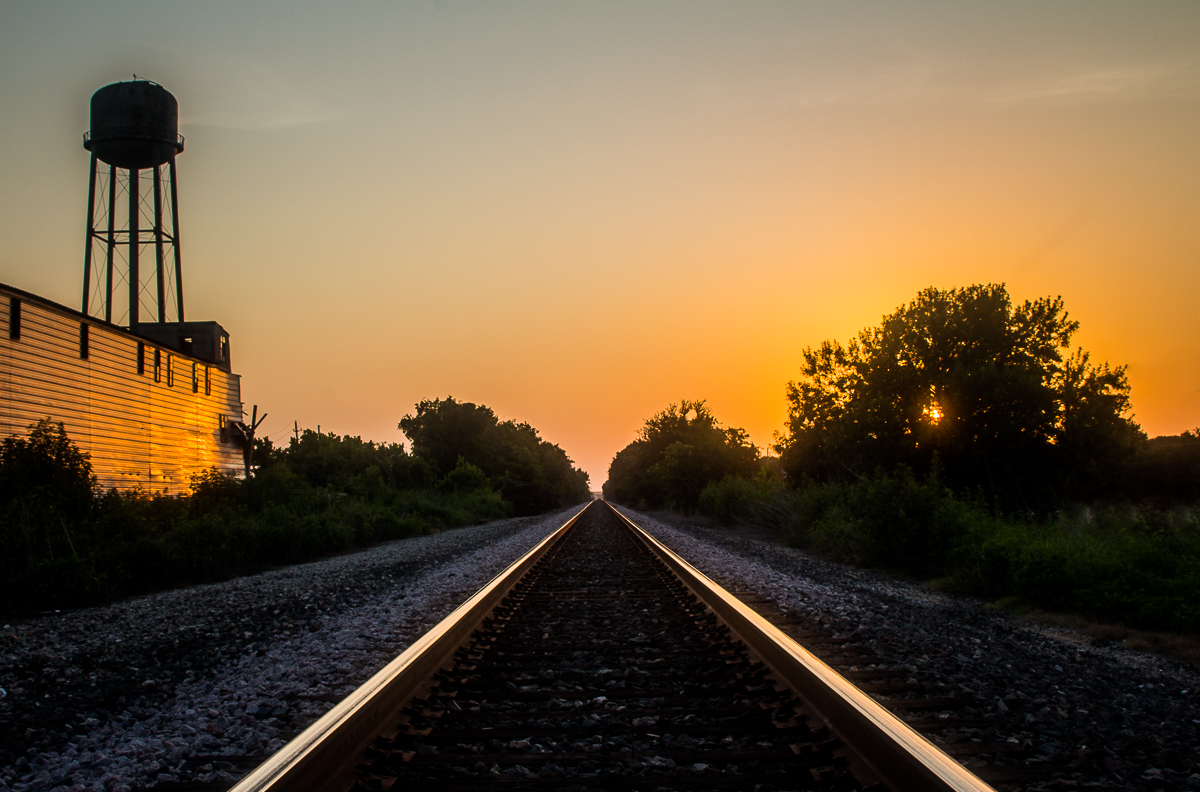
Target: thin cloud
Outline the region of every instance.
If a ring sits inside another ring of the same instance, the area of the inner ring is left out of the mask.
[[[777,100],[784,109],[808,110],[826,107],[859,107],[977,105],[1001,107],[1114,103],[1166,97],[1200,97],[1200,65],[1193,63],[1101,66],[1051,74],[1032,75],[1025,79],[1015,80],[979,74],[975,64],[959,64],[933,59],[907,59],[879,65],[872,70],[856,73],[815,73],[804,75],[793,82],[794,88]],[[731,94],[733,86],[727,86],[722,93]]]
[[[1117,102],[1159,97],[1193,95],[1200,93],[1200,71],[1195,64],[1150,64],[1080,70],[1043,80],[999,89],[986,99],[988,103],[1002,105],[1047,104],[1087,104]]]
[[[953,100],[963,94],[964,88],[959,82],[951,65],[931,58],[904,58],[855,73],[815,73],[803,75],[794,90],[783,99],[787,108],[804,110],[824,107],[852,107],[938,104]]]

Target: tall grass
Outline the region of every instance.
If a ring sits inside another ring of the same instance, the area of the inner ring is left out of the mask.
[[[1049,610],[1068,611],[1135,628],[1200,632],[1200,512],[1195,507],[1179,506],[1170,509],[1140,508],[1125,504],[1089,508],[1080,506],[1039,522],[994,521],[983,530],[977,529],[956,543],[946,571],[951,585],[968,592],[995,598],[1013,595],[1028,604]]]
[[[509,516],[513,508],[475,467],[463,463],[441,479],[425,470],[423,480],[393,475],[387,481],[377,465],[368,465],[358,474],[348,465],[338,467],[344,473],[338,487],[321,485],[281,463],[262,469],[245,482],[212,471],[194,478],[190,494],[178,497],[140,492],[96,494],[89,490],[90,465],[80,464],[77,477],[83,480],[82,494],[68,501],[59,496],[63,487],[41,488],[27,484],[29,465],[0,452],[0,614],[17,615],[51,609],[95,604],[134,594],[223,579],[275,566],[295,563],[384,541]],[[42,434],[67,449],[65,437],[52,426]],[[20,447],[19,437],[7,445]]]
[[[700,511],[727,522],[742,521],[777,528],[789,543],[844,562],[936,579],[953,591],[992,599],[1009,598],[1026,606],[1075,613],[1133,628],[1200,632],[1200,510],[1195,506],[1152,507],[1121,504],[1069,508],[1043,517],[996,517],[981,500],[956,496],[933,479],[921,481],[903,468],[844,484],[807,484],[793,490],[764,477],[754,482],[729,478],[708,487],[700,498]]]

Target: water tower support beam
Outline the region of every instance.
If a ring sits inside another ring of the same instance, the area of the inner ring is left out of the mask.
[[[154,166],[153,171],[154,227],[154,234],[156,250],[156,283],[157,289],[158,323],[166,323],[165,299],[163,230],[162,225],[162,201],[161,178],[161,166]]]
[[[184,298],[179,231],[179,223],[177,197],[176,159],[173,155],[169,161],[169,171],[172,221],[172,236],[175,271],[175,280],[177,295],[177,318],[180,323],[184,322]]]
[[[107,245],[106,266],[105,321],[112,323],[113,279],[115,236],[116,176],[116,166],[109,164],[108,191]]]
[[[140,286],[139,263],[138,257],[140,238],[139,217],[140,213],[139,198],[139,171],[135,167],[128,170],[129,176],[129,288],[129,329],[136,331],[139,317]]]
[[[81,311],[85,314],[89,314],[89,305],[91,278],[92,248],[94,232],[94,213],[98,158],[93,152],[91,156],[87,217],[87,228],[85,252],[82,306]]]

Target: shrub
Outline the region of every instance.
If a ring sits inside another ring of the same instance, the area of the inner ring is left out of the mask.
[[[731,524],[738,520],[744,520],[752,514],[758,494],[751,482],[740,476],[727,476],[718,482],[709,483],[700,494],[698,501],[698,512],[718,519],[725,524]]]
[[[766,458],[753,479],[737,476],[727,476],[719,481],[710,483],[700,494],[697,508],[699,513],[716,518],[726,524],[745,522],[771,527],[779,527],[790,524],[794,516],[789,490],[773,464],[775,458]]]
[[[486,475],[481,469],[470,463],[460,456],[455,467],[445,476],[444,485],[453,492],[487,489],[489,483]]]
[[[774,527],[791,543],[840,561],[871,567],[882,567],[928,578],[940,578],[939,585],[959,593],[1014,601],[1025,606],[1069,612],[1134,628],[1200,632],[1200,508],[1182,505],[1166,509],[1126,504],[1070,508],[1046,517],[1006,518],[995,517],[980,500],[959,498],[933,478],[921,481],[904,468],[843,484],[804,484],[793,490],[759,486],[745,479],[727,478],[706,488],[701,498],[701,511],[728,522],[743,521]]]
[[[986,511],[980,505],[959,500],[933,477],[926,481],[918,481],[909,469],[901,467],[894,473],[881,473],[846,485],[812,484],[796,492],[795,518],[790,531],[791,541],[839,559],[868,566],[888,566],[922,573],[942,570],[954,546],[990,521]]]
[[[610,466],[604,492],[606,498],[641,508],[671,508],[689,512],[698,508],[701,496],[706,487],[732,476],[751,477],[761,466],[759,453],[743,429],[721,426],[703,401],[682,400],[678,405],[672,404],[646,421],[635,440],[616,454]]]
[[[1069,610],[1103,620],[1146,629],[1200,630],[1200,523],[1195,509],[1181,506],[1168,511],[1126,505],[1069,510],[1041,523],[996,522],[994,532],[959,545],[948,568],[952,584],[961,590],[990,597],[1014,595],[1030,605],[1048,609]]]
[[[28,436],[7,438],[0,447],[0,612],[19,613],[97,603],[116,597],[220,579],[407,536],[509,516],[515,509],[484,471],[463,459],[442,478],[426,461],[407,455],[401,445],[363,442],[360,438],[305,432],[282,450],[260,443],[262,463],[255,476],[246,481],[212,470],[193,476],[187,496],[174,497],[137,491],[96,493],[89,458],[70,442],[62,425],[45,420],[31,426]],[[544,442],[541,449],[561,469],[566,456]],[[564,497],[583,480],[571,473]]]

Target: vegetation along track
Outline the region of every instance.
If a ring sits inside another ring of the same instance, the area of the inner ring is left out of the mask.
[[[987,790],[988,786],[799,646],[731,594],[725,592],[603,502],[587,507],[235,787],[235,792],[345,789],[778,790],[806,789]]]

